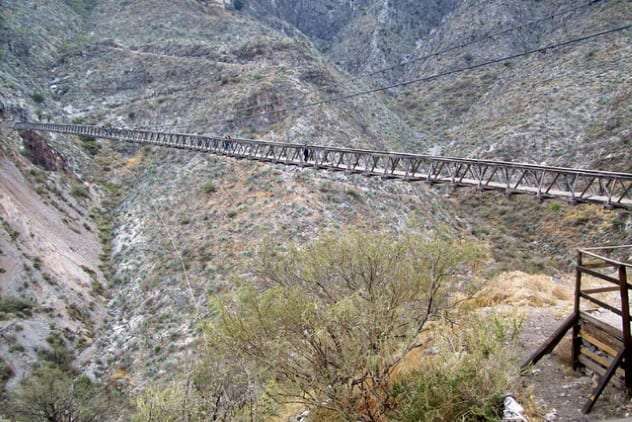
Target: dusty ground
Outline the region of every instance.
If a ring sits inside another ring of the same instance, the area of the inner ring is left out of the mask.
[[[545,414],[555,415],[551,420],[558,422],[577,421],[596,421],[613,418],[627,418],[632,416],[632,401],[626,400],[622,392],[613,386],[608,386],[595,405],[592,412],[586,416],[581,414],[581,409],[591,394],[593,384],[592,377],[584,373],[574,373],[569,365],[570,339],[565,338],[556,349],[552,355],[546,356],[535,366],[532,373],[523,377],[523,384],[532,386],[535,400],[541,407]],[[551,308],[533,308],[529,310],[520,341],[524,358],[541,344],[558,326],[565,316],[560,316],[561,306]]]
[[[546,420],[558,422],[579,421],[597,421],[614,418],[632,418],[632,401],[625,399],[622,391],[609,385],[597,402],[590,415],[586,416],[581,413],[581,409],[590,396],[593,386],[592,374],[583,371],[575,373],[570,367],[570,335],[556,347],[553,354],[544,357],[533,369],[531,373],[522,376],[513,393],[517,394],[522,404],[526,407],[532,421]],[[518,344],[518,353],[522,361],[542,344],[571,312],[574,293],[574,277],[569,274],[560,274],[552,276],[515,271],[500,274],[489,282],[487,286],[475,296],[472,304],[478,307],[506,311],[523,318],[523,325]],[[586,287],[599,287],[598,281],[588,278],[583,282]],[[601,299],[615,304],[616,296],[601,295]],[[608,319],[608,315],[593,315],[612,324],[617,322]],[[585,311],[589,307],[582,306]]]
[[[103,318],[103,296],[95,292],[95,285],[105,282],[98,267],[100,248],[95,226],[88,217],[90,202],[87,198],[78,199],[71,194],[70,178],[29,166],[21,159],[21,169],[15,163],[0,156],[0,300],[16,299],[30,304],[31,311],[27,316],[4,312],[0,317],[0,357],[15,375],[9,383],[11,387],[30,371],[30,367],[38,360],[38,351],[48,347],[48,339],[61,337],[66,345],[76,345],[77,350],[84,350],[92,343],[94,327],[98,326]]]

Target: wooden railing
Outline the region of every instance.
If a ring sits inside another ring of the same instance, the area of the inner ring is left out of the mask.
[[[632,253],[632,245],[626,246],[586,248],[579,249],[577,255],[575,295],[573,312],[547,340],[544,344],[533,353],[523,364],[523,368],[536,363],[546,354],[551,353],[567,332],[572,329],[572,361],[574,369],[589,368],[599,377],[599,381],[591,396],[582,409],[584,413],[589,413],[606,386],[612,380],[625,389],[628,395],[632,394],[632,343],[630,319],[629,291],[632,287],[628,280],[628,274],[632,265],[629,261]],[[581,306],[584,300],[596,308],[590,312]],[[585,276],[591,277],[594,284],[589,287],[585,286]],[[617,293],[616,300],[598,295]],[[603,284],[595,286],[595,281]]]

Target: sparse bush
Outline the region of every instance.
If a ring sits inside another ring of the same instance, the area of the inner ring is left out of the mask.
[[[345,191],[345,192],[348,196],[357,201],[361,201],[363,200],[362,193],[355,189],[351,188],[350,188]]]
[[[0,298],[0,320],[3,320],[2,315],[8,317],[12,315],[16,316],[27,317],[32,315],[33,303],[17,298],[6,297],[4,298]]]
[[[94,295],[105,296],[105,290],[102,284],[97,281],[98,280],[93,280],[91,283],[92,292]]]
[[[484,255],[478,244],[438,234],[429,239],[416,235],[402,237],[386,234],[349,230],[326,235],[307,245],[290,245],[288,252],[280,253],[271,248],[263,248],[257,268],[258,286],[246,283],[235,294],[216,299],[217,320],[208,326],[207,333],[211,347],[250,362],[262,376],[261,383],[275,382],[275,388],[266,390],[276,401],[300,403],[318,412],[329,412],[328,419],[361,420],[380,420],[397,405],[391,387],[393,371],[410,351],[419,348],[418,337],[429,321],[452,304],[448,289],[466,289],[471,278],[463,275],[474,271]]]
[[[40,422],[65,422],[69,421],[88,422],[99,420],[106,414],[113,415],[113,409],[102,389],[98,385],[93,383],[85,376],[75,377],[71,374],[56,367],[45,366],[38,369],[18,387],[18,389],[10,394],[7,409],[8,413],[19,421]]]
[[[194,370],[188,384],[184,382],[176,382],[163,386],[153,385],[147,389],[135,399],[136,411],[133,421],[140,422],[154,421],[160,422],[183,421],[195,422],[216,421],[225,422],[237,420],[251,420],[251,418],[239,418],[240,409],[253,404],[252,388],[251,381],[245,372],[241,361],[232,356],[209,355],[207,352]]]
[[[217,189],[213,181],[207,181],[202,187],[203,192],[207,193],[208,194],[216,192]]]
[[[101,147],[97,142],[95,138],[87,136],[81,135],[80,134],[79,138],[81,142],[81,146],[85,152],[92,156],[96,156],[100,151]]]
[[[426,362],[422,369],[405,374],[395,384],[392,391],[398,404],[397,410],[390,415],[391,420],[406,422],[497,421],[501,419],[502,399],[510,387],[511,380],[518,375],[516,356],[509,352],[508,344],[516,341],[520,326],[519,321],[503,316],[494,316],[483,318],[473,316],[466,319],[465,327],[451,326],[442,327],[439,331],[439,342],[435,346],[438,350],[435,356]]]
[[[96,272],[90,268],[86,266],[82,265],[80,265],[80,267],[85,273],[89,275],[93,278],[97,277],[96,276]]]
[[[25,350],[24,346],[23,346],[20,344],[14,344],[9,348],[9,352],[12,353],[23,353]]]
[[[45,100],[44,96],[40,93],[33,93],[31,96],[31,98],[35,103],[40,104],[44,102]]]
[[[6,383],[13,375],[13,371],[6,362],[4,362],[1,358],[0,361],[0,394],[3,393]]]
[[[1,222],[4,229],[9,235],[14,242],[19,236],[21,234],[16,230],[12,228],[8,222],[6,222],[0,215],[0,222]]]
[[[50,348],[46,349],[42,349],[38,350],[38,354],[39,358],[63,370],[67,371],[71,369],[70,363],[71,364],[73,357],[66,347],[63,339],[59,334],[54,333],[45,338]]]
[[[72,185],[70,193],[76,198],[89,198],[90,196],[88,189],[83,185],[78,183]]]

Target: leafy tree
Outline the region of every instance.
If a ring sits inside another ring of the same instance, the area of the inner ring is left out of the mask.
[[[38,355],[41,360],[47,362],[48,366],[53,366],[63,371],[68,372],[72,371],[71,365],[73,358],[73,354],[68,350],[64,341],[58,333],[52,333],[46,338],[49,348],[42,348],[38,351]]]
[[[252,384],[239,359],[224,357],[202,351],[202,358],[194,370],[189,373],[185,380],[164,386],[152,385],[135,399],[136,411],[133,421],[140,422],[168,422],[183,421],[192,422],[215,421],[233,421],[239,418],[240,414],[246,406],[254,401],[251,392]]]
[[[92,382],[85,376],[74,377],[69,373],[57,367],[51,366],[45,366],[34,371],[9,397],[9,413],[19,421],[35,422],[39,421],[54,422],[89,422],[103,420],[104,415],[112,415],[113,411],[109,405],[105,395],[100,387]]]
[[[300,403],[331,419],[378,421],[396,406],[391,386],[394,370],[407,353],[421,346],[418,339],[430,320],[455,303],[448,293],[449,289],[465,289],[471,281],[476,265],[485,256],[480,246],[467,240],[450,238],[443,232],[428,238],[418,235],[398,236],[380,233],[368,233],[353,229],[344,232],[327,234],[307,245],[292,244],[285,253],[267,247],[260,255],[256,270],[257,284],[245,283],[235,293],[216,299],[218,318],[209,324],[206,330],[211,347],[247,360],[260,375],[263,383],[274,379],[276,388],[267,392],[277,401],[287,403]]]

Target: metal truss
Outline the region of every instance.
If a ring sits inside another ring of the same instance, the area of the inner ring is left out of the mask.
[[[632,207],[632,174],[626,173],[545,166],[501,161],[457,158],[392,152],[273,142],[238,138],[220,137],[68,124],[19,122],[14,125],[16,130],[30,130],[79,135],[204,152],[231,157],[345,172],[356,174],[408,181],[424,181],[432,183],[449,183],[456,186],[472,186],[482,190],[496,190],[511,194],[531,194],[540,199],[561,198],[573,203],[593,202],[603,204],[608,207]]]

